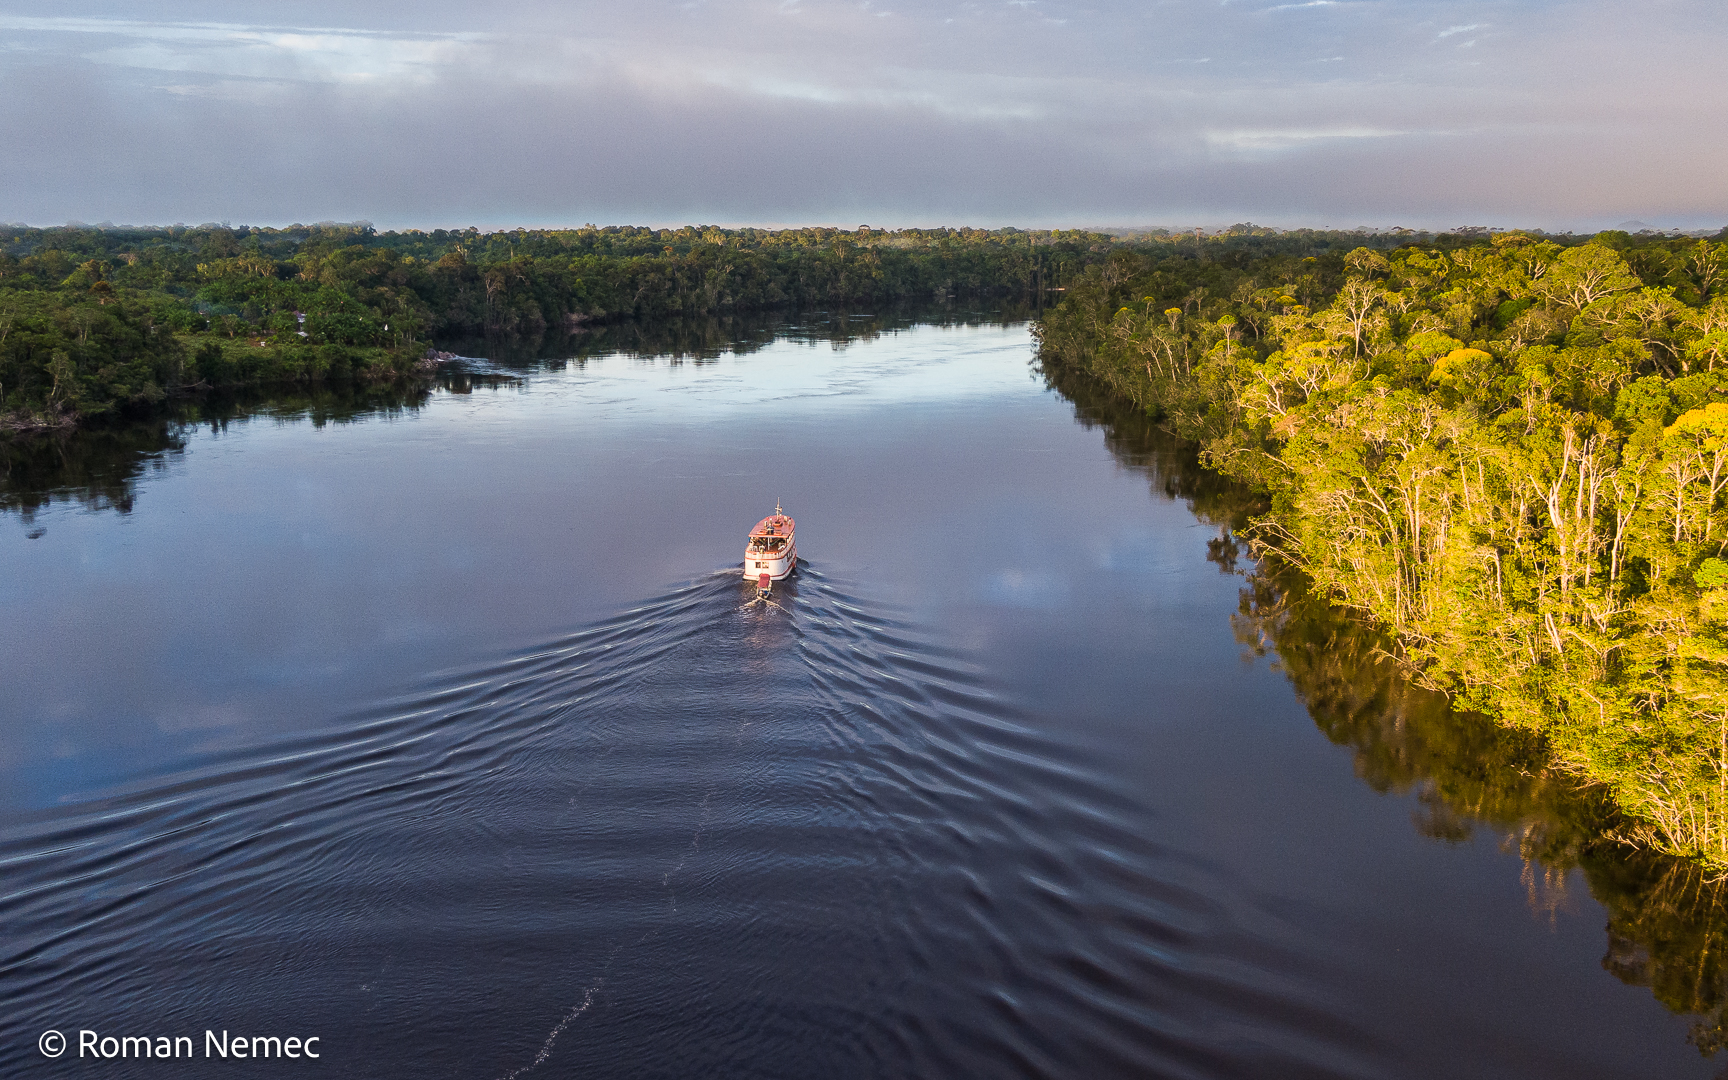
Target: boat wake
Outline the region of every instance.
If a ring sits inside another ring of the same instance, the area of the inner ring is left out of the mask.
[[[1158,838],[1156,815],[1111,781],[1086,749],[1008,702],[973,661],[848,585],[807,566],[775,588],[776,612],[740,604],[753,585],[728,568],[541,646],[430,678],[408,695],[358,711],[326,730],[201,763],[173,777],[10,824],[0,842],[0,989],[11,1006],[0,1035],[0,1071],[16,1072],[46,1026],[317,1035],[336,1071],[515,1078],[552,1065],[563,1075],[929,1075],[1109,1072],[1142,1075],[1373,1075],[1374,1043],[1312,989],[1327,983],[1325,959],[1305,954],[1250,886]],[[160,1076],[161,1063],[115,1060],[108,1074]],[[220,1071],[203,1059],[178,1063],[184,1076]]]

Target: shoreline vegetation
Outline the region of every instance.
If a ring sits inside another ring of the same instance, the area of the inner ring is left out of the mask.
[[[379,233],[365,222],[280,228],[229,227],[0,226],[0,432],[67,430],[105,417],[149,415],[163,400],[215,388],[393,382],[425,374],[437,365],[429,343],[461,337],[566,334],[635,320],[694,319],[762,311],[998,298],[1033,304],[1060,297],[1067,283],[1122,249],[1156,255],[1223,245],[1236,252],[1310,254],[1362,246],[1389,246],[1429,234],[1278,231],[1243,224],[1209,238],[1160,231],[1120,236],[1079,230],[806,228],[785,230],[615,227],[482,233],[475,229]]]
[[[1602,839],[1691,860],[1708,880],[1728,876],[1728,231],[1708,239],[1608,232],[1585,238],[1509,232],[1303,254],[1212,248],[1165,256],[1121,249],[1079,277],[1036,327],[1046,373],[1083,372],[1166,430],[1198,445],[1203,462],[1265,500],[1261,512],[1222,539],[1304,572],[1318,596],[1359,612],[1389,633],[1386,649],[1420,683],[1539,741],[1548,763],[1609,802]]]
[[[1239,537],[1269,508],[1264,495],[1203,465],[1197,444],[1179,438],[1116,390],[1075,367],[1051,366],[1045,382],[1073,404],[1082,424],[1103,428],[1106,446],[1123,467],[1144,474],[1155,492],[1184,501],[1196,518],[1221,531],[1208,545],[1208,560],[1244,580],[1231,629],[1247,654],[1273,657],[1325,738],[1352,753],[1355,775],[1376,792],[1413,797],[1412,827],[1442,844],[1484,838],[1520,860],[1527,903],[1533,917],[1547,923],[1572,910],[1580,885],[1606,911],[1604,970],[1627,985],[1647,988],[1666,1009],[1691,1018],[1689,1039],[1705,1057],[1728,1047],[1728,882],[1706,865],[1617,841],[1624,822],[1603,786],[1585,783],[1554,761],[1540,734],[1455,708],[1449,695],[1415,685],[1402,665],[1386,661],[1395,644],[1368,614],[1332,603],[1300,571],[1274,558],[1245,562]]]
[[[325,224],[274,229],[229,226],[0,228],[0,431],[62,431],[106,416],[146,414],[166,398],[215,388],[398,380],[429,372],[440,359],[431,341],[459,336],[537,334],[642,319],[691,318],[765,310],[984,296],[1036,297],[1106,255],[1116,242],[1106,235],[1081,231],[757,229],[615,227],[481,233],[476,229],[378,233],[366,224]]]

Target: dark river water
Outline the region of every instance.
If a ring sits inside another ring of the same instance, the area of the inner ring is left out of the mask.
[[[1544,770],[1540,750],[1405,685],[1370,635],[1239,553],[1229,535],[1253,504],[1195,469],[1191,456],[1079,386],[1046,387],[1024,322],[973,316],[932,322],[826,316],[772,325],[617,331],[581,341],[481,347],[426,391],[199,403],[178,420],[7,448],[0,517],[0,1075],[27,1076],[654,1077],[1704,1077],[1716,1075],[1723,979],[1720,886],[1600,838],[1615,825],[1598,803]],[[801,569],[758,608],[737,571],[746,531],[778,501],[797,519]],[[206,1033],[318,1040],[315,1061],[206,1059]],[[79,1058],[79,1034],[192,1037],[191,1059]],[[49,1028],[69,1037],[59,1059],[37,1048]]]

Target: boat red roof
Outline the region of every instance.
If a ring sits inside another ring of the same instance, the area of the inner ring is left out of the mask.
[[[768,535],[770,527],[774,530],[773,535],[781,537],[791,536],[796,525],[792,518],[783,514],[776,514],[764,518],[753,528],[749,534],[751,538]]]

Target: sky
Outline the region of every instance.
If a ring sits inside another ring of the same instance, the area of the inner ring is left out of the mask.
[[[0,3],[0,221],[261,224],[366,219],[384,228],[595,224],[1108,226],[1230,224],[1447,228],[1465,225],[1591,230],[1633,219],[1666,229],[1728,225],[1728,2],[1700,0],[606,0],[159,2]]]

